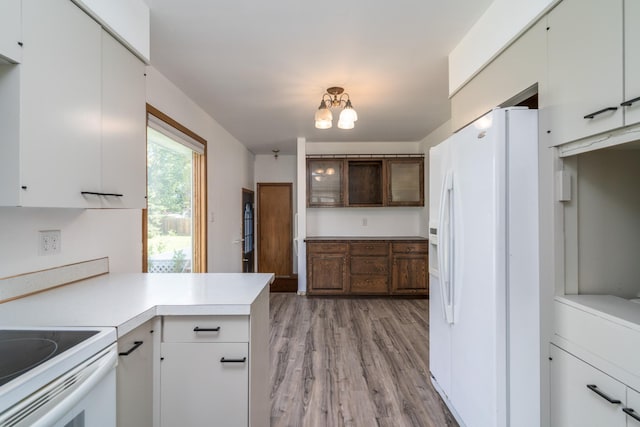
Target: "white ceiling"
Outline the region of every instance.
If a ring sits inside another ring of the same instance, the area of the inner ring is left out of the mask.
[[[310,141],[418,141],[450,118],[447,75],[447,55],[493,0],[326,0],[319,2],[302,0],[147,0],[151,8],[151,63],[213,117],[216,121],[255,154],[270,154],[274,148],[293,155],[297,136]],[[334,110],[334,128],[327,130],[315,130],[313,116],[327,87],[343,86],[349,94],[359,117],[354,130],[337,129],[338,110]]]

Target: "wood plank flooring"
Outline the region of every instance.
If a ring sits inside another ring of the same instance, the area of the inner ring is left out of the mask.
[[[293,294],[271,294],[271,326],[270,346],[271,380],[271,427],[278,427],[431,427],[458,426],[432,385],[428,377],[428,300],[418,299],[304,297]]]

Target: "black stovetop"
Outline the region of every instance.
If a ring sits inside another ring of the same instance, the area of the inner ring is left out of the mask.
[[[6,384],[19,376],[98,333],[98,331],[50,330],[0,330],[0,386]]]

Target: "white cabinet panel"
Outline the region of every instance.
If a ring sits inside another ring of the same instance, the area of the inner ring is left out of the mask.
[[[626,386],[577,358],[551,344],[551,366],[550,370],[551,380],[550,388],[551,394],[551,425],[555,426],[608,427],[626,426],[625,415],[622,410],[626,399]],[[611,399],[614,403],[607,401]]]
[[[154,328],[152,319],[122,337],[118,339],[118,347],[119,357],[117,369],[117,423],[118,427],[151,427],[153,423],[153,388]]]
[[[99,202],[81,195],[81,191],[99,191],[100,185],[100,149],[101,93],[100,87],[101,69],[101,29],[99,25],[68,0],[52,0],[44,2],[35,0],[23,0],[23,61],[20,66],[20,139],[9,143],[20,145],[20,197],[17,204],[24,206],[79,207],[97,206]]]
[[[627,427],[640,427],[640,394],[631,388],[627,388],[627,403],[626,408],[622,410],[627,416]]]
[[[624,100],[629,101],[640,97],[640,1],[636,0],[625,0],[624,6],[625,19],[624,23],[625,33],[625,95]],[[632,105],[624,107],[625,113],[625,124],[629,125],[640,122],[640,99],[637,99]]]
[[[102,178],[101,192],[122,194],[122,197],[103,197],[103,207],[118,208],[146,208],[146,122],[145,67],[143,63],[104,30],[102,36]]]
[[[620,104],[623,98],[623,0],[564,0],[548,14],[548,114],[550,121],[550,145],[557,145],[606,131],[623,125],[623,113]],[[593,114],[593,119],[584,117]]]
[[[248,343],[162,343],[161,379],[161,427],[220,425],[227,427],[248,427]]]
[[[4,59],[18,64],[21,60],[21,47],[19,44],[21,41],[21,0],[2,0],[0,3],[0,60]]]

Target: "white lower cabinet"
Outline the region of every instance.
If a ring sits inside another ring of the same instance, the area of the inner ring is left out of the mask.
[[[153,378],[154,344],[155,338],[158,332],[154,328],[154,320],[152,319],[118,339],[118,347],[119,357],[117,369],[117,427],[151,427],[153,423],[153,391],[154,383]]]
[[[231,427],[248,427],[248,343],[163,343],[162,348],[161,379],[161,426],[166,427],[179,426],[184,427],[191,426],[195,427],[209,425]]]
[[[162,427],[194,427],[208,425],[231,427],[249,427],[249,365],[251,361],[249,357],[249,316],[166,316],[163,325],[163,341],[161,345],[160,392],[160,418]]]
[[[558,427],[614,427],[635,426],[640,425],[634,416],[640,418],[633,408],[640,410],[640,395],[635,391],[624,384],[556,346],[551,345],[551,426]]]

